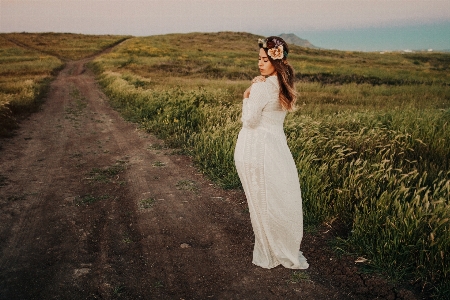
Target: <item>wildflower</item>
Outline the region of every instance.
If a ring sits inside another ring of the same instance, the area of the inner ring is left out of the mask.
[[[268,55],[270,55],[274,60],[278,59],[282,59],[284,57],[283,46],[281,45],[275,48],[272,48],[268,50]]]

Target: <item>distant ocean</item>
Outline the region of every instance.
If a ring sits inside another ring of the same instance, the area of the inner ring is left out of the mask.
[[[438,51],[450,51],[450,21],[438,23],[407,26],[385,27],[350,29],[341,29],[321,31],[305,31],[293,32],[298,36],[309,41],[315,46],[328,49],[359,51],[386,51],[409,50],[425,50],[432,49]]]

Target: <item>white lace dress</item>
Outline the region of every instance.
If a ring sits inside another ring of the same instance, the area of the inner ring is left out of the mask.
[[[283,124],[286,113],[282,109],[278,99],[279,88],[277,76],[269,76],[265,82],[254,83],[251,88],[250,97],[243,100],[242,120],[243,126],[238,137],[234,155],[236,167],[247,199],[255,240],[253,255],[253,264],[265,268],[273,268],[280,264],[287,268],[294,269],[306,269],[309,265],[299,249],[303,234],[303,224],[302,201],[297,170],[286,140],[283,128]]]

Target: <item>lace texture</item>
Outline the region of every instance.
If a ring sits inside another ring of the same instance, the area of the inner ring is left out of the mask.
[[[284,119],[286,115],[278,101],[278,92],[279,88],[276,76],[271,76],[264,82],[253,83],[249,98],[243,101],[242,119],[243,126],[239,134],[234,155],[235,164],[247,199],[255,240],[253,255],[253,264],[269,269],[280,265],[292,269],[306,269],[309,265],[299,248],[303,235],[303,218],[301,193],[297,170],[286,140],[283,128]]]

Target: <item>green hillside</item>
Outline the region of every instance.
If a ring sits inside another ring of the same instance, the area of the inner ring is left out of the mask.
[[[289,58],[297,73],[298,110],[288,115],[284,128],[298,169],[304,200],[305,222],[312,227],[326,221],[344,229],[339,248],[358,253],[370,259],[370,267],[381,270],[391,279],[419,282],[438,295],[449,291],[450,264],[447,255],[450,250],[449,226],[450,156],[450,84],[449,71],[450,55],[443,53],[366,53],[319,50],[292,46]],[[92,65],[113,105],[129,118],[192,156],[202,171],[225,188],[235,188],[241,186],[233,164],[233,151],[240,124],[239,119],[243,92],[257,72],[258,36],[246,33],[222,32],[216,33],[173,34],[129,39],[111,52],[96,59]]]
[[[297,110],[287,115],[285,132],[298,169],[303,198],[305,224],[309,229],[326,222],[340,229],[341,235],[336,241],[336,249],[357,254],[369,259],[366,265],[369,270],[378,270],[391,279],[410,283],[424,288],[426,294],[442,297],[450,293],[450,233],[450,88],[450,53],[374,53],[335,51],[305,48],[293,45],[288,58],[296,71],[298,98]],[[167,144],[191,155],[199,168],[224,188],[240,188],[240,183],[233,162],[234,145],[239,131],[242,95],[253,77],[258,75],[257,63],[258,55],[257,35],[246,33],[221,32],[211,33],[172,34],[146,37],[92,36],[65,34],[0,34],[0,131],[10,133],[15,121],[13,111],[25,111],[35,106],[53,77],[65,61],[90,56],[122,41],[111,51],[96,58],[90,65],[111,102],[125,117],[165,140]]]
[[[54,75],[62,68],[64,61],[79,59],[93,55],[108,47],[118,43],[128,37],[120,36],[114,36],[49,33],[9,33],[0,35],[0,136],[10,135],[12,131],[17,125],[16,116],[36,110]]]

